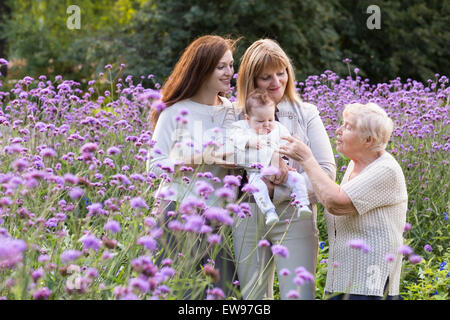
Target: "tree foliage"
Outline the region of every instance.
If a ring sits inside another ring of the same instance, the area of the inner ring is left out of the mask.
[[[320,74],[328,68],[342,75],[347,74],[347,68],[341,61],[346,58],[352,59],[352,64],[360,69],[360,74],[374,81],[387,81],[398,76],[426,81],[436,73],[448,73],[450,61],[448,52],[450,15],[450,0],[431,0],[427,1],[407,0],[393,1],[353,0],[305,1],[277,0],[223,0],[219,2],[204,0],[167,0],[163,1],[127,0],[103,0],[97,1],[81,0],[76,3],[81,9],[81,30],[69,30],[66,25],[67,17],[66,8],[71,4],[69,0],[55,2],[47,0],[10,0],[11,16],[1,25],[7,39],[9,60],[13,60],[13,76],[19,77],[25,74],[63,74],[78,80],[90,77],[108,63],[125,63],[129,73],[138,76],[153,73],[160,82],[167,77],[185,47],[196,37],[206,34],[228,35],[234,38],[241,37],[235,56],[237,68],[241,56],[250,43],[260,38],[268,37],[278,41],[292,59],[299,82],[311,74]],[[381,29],[368,30],[366,23],[370,15],[365,10],[372,4],[378,5],[381,11]]]

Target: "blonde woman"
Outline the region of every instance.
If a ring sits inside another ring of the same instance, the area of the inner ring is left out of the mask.
[[[335,184],[333,180],[324,174],[310,149],[299,138],[285,137],[289,143],[279,148],[281,153],[299,162],[309,177],[316,195],[325,208],[325,217],[328,229],[329,249],[328,270],[325,291],[333,299],[374,300],[383,298],[398,299],[402,260],[399,250],[403,243],[403,231],[406,220],[407,202],[407,192],[404,175],[399,164],[385,149],[393,129],[393,123],[384,110],[374,103],[364,104],[351,104],[345,107],[343,114],[343,123],[337,130],[337,150],[351,160],[340,185]]]
[[[318,232],[316,224],[317,211],[312,186],[299,162],[291,160],[288,164],[275,153],[272,158],[272,165],[278,166],[280,174],[269,177],[265,181],[279,217],[279,222],[271,226],[264,225],[264,216],[252,198],[246,199],[251,205],[252,217],[236,220],[233,231],[233,244],[241,290],[244,299],[258,299],[273,298],[273,280],[275,266],[278,273],[281,300],[295,296],[302,299],[314,299],[315,287],[313,281],[299,287],[294,281],[297,267],[303,267],[312,274],[315,274],[318,246]],[[237,81],[237,105],[242,111],[249,94],[257,88],[266,90],[276,104],[276,119],[289,129],[290,134],[298,137],[309,146],[323,173],[334,180],[336,167],[330,142],[316,106],[302,101],[296,92],[294,82],[294,73],[292,65],[286,54],[274,40],[263,39],[255,42],[247,49],[242,58]],[[288,166],[294,168],[305,178],[313,215],[305,218],[296,216],[296,207],[291,205],[290,189],[285,186],[288,174]],[[272,253],[270,246],[257,245],[268,242],[273,245],[281,245],[287,248],[289,254],[286,258]]]

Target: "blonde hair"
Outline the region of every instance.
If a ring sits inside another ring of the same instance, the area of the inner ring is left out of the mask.
[[[237,103],[240,108],[244,108],[248,95],[256,89],[256,78],[262,74],[266,70],[271,70],[285,68],[288,75],[288,79],[283,98],[287,98],[293,102],[299,99],[298,95],[296,93],[294,82],[295,77],[293,68],[289,58],[276,41],[269,39],[261,39],[256,41],[247,49],[242,58],[238,73],[237,86]]]
[[[374,103],[361,104],[359,103],[354,103],[346,106],[343,112],[343,116],[345,117],[351,114],[355,117],[355,127],[360,137],[364,139],[370,136],[373,138],[372,150],[376,151],[380,151],[385,149],[393,131],[393,121],[381,107]]]

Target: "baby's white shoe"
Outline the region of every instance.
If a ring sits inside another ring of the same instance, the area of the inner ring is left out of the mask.
[[[305,205],[300,205],[297,212],[297,217],[300,218],[307,218],[311,216],[312,215],[312,211],[310,210],[309,206]]]
[[[274,211],[270,211],[266,213],[266,217],[265,221],[266,225],[272,225],[278,222],[279,222],[279,218],[276,212]]]

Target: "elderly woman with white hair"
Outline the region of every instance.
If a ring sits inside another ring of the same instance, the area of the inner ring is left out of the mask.
[[[399,299],[399,287],[402,263],[402,256],[398,249],[403,243],[403,233],[406,220],[407,202],[407,190],[403,173],[401,167],[392,155],[385,151],[386,146],[393,130],[393,123],[384,110],[374,103],[362,104],[354,104],[346,105],[343,114],[343,123],[337,130],[337,151],[351,160],[339,186],[323,172],[307,146],[296,137],[285,137],[289,143],[279,148],[281,153],[299,162],[311,181],[315,194],[325,209],[324,216],[327,224],[329,245],[328,269],[325,290],[326,296],[332,299]]]

